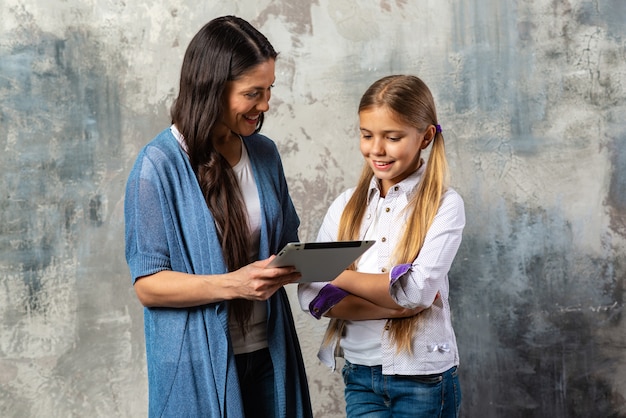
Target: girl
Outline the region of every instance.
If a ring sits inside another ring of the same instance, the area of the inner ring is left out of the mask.
[[[297,241],[298,218],[289,195],[279,154],[273,141],[259,134],[275,78],[276,51],[265,37],[245,20],[230,15],[211,20],[192,39],[183,59],[179,93],[171,111],[172,123],[142,149],[129,176],[125,197],[126,255],[136,294],[143,305],[147,354],[150,417],[311,417],[312,413],[304,367],[288,300],[283,285],[297,280],[299,276],[290,268],[265,268],[271,257],[289,241]]]
[[[335,355],[345,358],[343,372],[347,417],[458,417],[461,398],[457,369],[459,357],[450,315],[448,273],[461,241],[465,220],[463,199],[446,185],[447,169],[442,131],[438,122],[433,98],[427,86],[416,76],[395,75],[380,79],[367,89],[359,104],[360,149],[366,163],[357,186],[344,192],[333,202],[326,215],[318,235],[318,241],[373,239],[377,243],[351,267],[330,283],[299,283],[298,291],[301,308],[319,319],[322,315],[331,318],[319,358],[331,368],[335,369]],[[421,151],[432,145],[427,164],[421,157]]]

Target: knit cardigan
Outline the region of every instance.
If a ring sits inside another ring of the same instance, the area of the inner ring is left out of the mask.
[[[140,277],[167,270],[206,275],[227,272],[214,220],[207,206],[188,157],[170,131],[166,128],[141,150],[128,178],[124,203],[126,255],[133,283]],[[244,417],[237,372],[228,329],[228,302],[220,302],[186,309],[160,308],[144,308],[144,319],[148,376],[150,417]],[[277,252],[286,242],[297,241],[298,217],[289,195],[281,160],[274,142],[259,134],[244,138],[257,184],[261,206],[261,232],[259,258],[263,259]],[[310,397],[300,348],[286,291],[282,288],[267,301],[268,343],[274,367],[277,409],[279,417],[312,417]]]

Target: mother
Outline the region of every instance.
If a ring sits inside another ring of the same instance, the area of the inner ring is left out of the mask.
[[[243,19],[225,15],[210,21],[194,37],[188,47],[182,65],[179,94],[171,110],[172,123],[141,150],[128,179],[125,202],[126,255],[137,296],[145,307],[144,313],[149,385],[149,416],[224,417],[229,416],[308,417],[312,415],[305,372],[289,304],[283,285],[294,282],[300,276],[290,268],[264,268],[271,258],[286,242],[297,241],[299,220],[289,195],[281,161],[274,142],[259,134],[275,78],[276,51],[264,36]]]

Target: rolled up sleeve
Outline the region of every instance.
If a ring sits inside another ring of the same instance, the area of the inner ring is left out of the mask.
[[[465,221],[464,204],[462,198],[455,192],[450,190],[444,196],[440,207],[426,235],[424,243],[416,259],[411,263],[396,265],[390,271],[390,295],[399,305],[410,308],[421,307],[430,307],[438,292],[448,292],[447,275],[460,245]]]

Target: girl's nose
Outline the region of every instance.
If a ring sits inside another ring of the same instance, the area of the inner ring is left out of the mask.
[[[384,150],[384,144],[382,140],[378,138],[374,138],[371,144],[371,152],[376,155],[383,155],[385,151]]]

